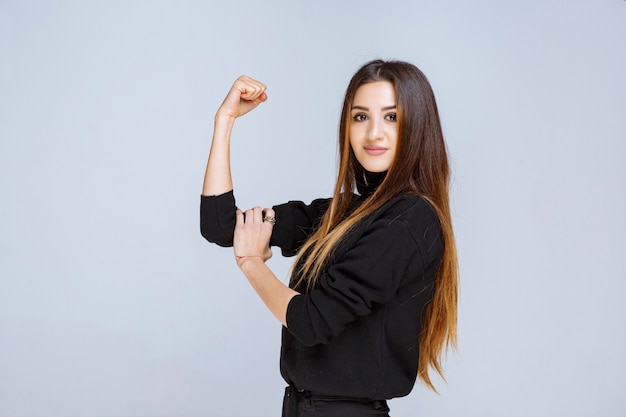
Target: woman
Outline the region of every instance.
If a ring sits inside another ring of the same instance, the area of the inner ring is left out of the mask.
[[[283,324],[280,369],[287,383],[282,416],[325,416],[388,415],[387,399],[409,394],[417,377],[434,390],[428,373],[430,366],[442,375],[440,357],[449,344],[456,343],[457,283],[457,258],[450,216],[448,162],[435,99],[428,81],[420,70],[407,62],[375,60],[362,66],[351,80],[345,95],[339,130],[340,166],[333,198],[315,200],[310,204],[291,202],[266,209],[256,207],[244,213],[236,209],[230,172],[229,143],[234,121],[266,100],[265,85],[244,75],[236,81],[216,114],[214,134],[206,173],[201,204],[201,232],[206,239],[225,247],[233,245],[237,264],[272,313]],[[284,256],[296,256],[289,287],[280,282],[264,262],[271,257],[270,245],[280,247]]]

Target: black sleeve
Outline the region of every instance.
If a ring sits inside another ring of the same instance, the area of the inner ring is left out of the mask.
[[[276,222],[269,245],[280,247],[284,256],[294,256],[298,250],[311,232],[319,223],[328,206],[330,199],[318,199],[308,205],[298,201],[292,201],[274,207]],[[202,236],[210,242],[225,247],[233,246],[233,239],[236,220],[236,205],[233,190],[217,196],[201,196],[200,215],[200,227]]]
[[[223,194],[215,196],[201,196],[200,215],[200,227],[202,236],[211,243],[215,243],[224,247],[229,247],[233,245],[233,240],[236,218],[235,214],[236,208],[233,191],[232,190]]]
[[[308,205],[298,201],[293,201],[280,205],[274,206],[276,222],[270,243],[271,245],[280,247],[283,256],[294,256],[307,238],[319,224],[329,205],[330,199],[317,199]]]

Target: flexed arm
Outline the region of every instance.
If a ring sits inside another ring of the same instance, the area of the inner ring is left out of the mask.
[[[241,76],[234,83],[217,112],[215,117],[213,137],[205,175],[202,194],[206,196],[223,194],[233,189],[230,165],[230,139],[235,119],[249,112],[267,99],[265,92],[266,87],[263,83],[246,76]]]
[[[237,264],[266,305],[282,324],[286,326],[286,313],[289,302],[298,293],[283,284],[264,263],[272,255],[269,246],[273,223],[266,222],[262,210],[258,207],[246,212],[247,217],[240,211],[236,211],[236,224],[233,243]],[[207,196],[218,196],[231,191],[233,187],[230,166],[230,138],[235,119],[249,112],[267,99],[265,85],[249,77],[241,76],[234,83],[215,116],[215,125],[212,143],[206,170],[202,195]],[[219,239],[214,239],[214,232],[222,228],[219,219],[206,227],[208,239],[224,246],[231,244],[230,236],[224,235]],[[200,211],[208,218],[201,218],[201,227],[204,232],[206,224],[216,220],[207,214],[213,210]],[[267,216],[273,217],[274,213],[272,209],[266,209]],[[208,201],[213,198],[202,197]],[[234,211],[234,199],[232,208]]]

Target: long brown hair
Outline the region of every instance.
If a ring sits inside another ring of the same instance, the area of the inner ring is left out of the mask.
[[[436,278],[434,296],[424,312],[419,343],[418,377],[436,392],[429,376],[429,367],[433,368],[443,377],[440,358],[449,345],[456,346],[458,277],[457,257],[449,204],[449,170],[447,153],[435,99],[430,85],[424,74],[412,64],[400,61],[374,60],[363,65],[351,79],[346,91],[339,128],[339,171],[333,197],[320,225],[300,249],[295,262],[298,279],[296,286],[309,290],[313,288],[324,267],[326,261],[342,238],[362,219],[395,197],[408,194],[417,194],[427,200],[437,213],[443,233],[444,253]],[[386,80],[394,85],[397,110],[398,145],[393,162],[380,186],[352,212],[348,214],[354,198],[353,192],[364,193],[367,185],[366,172],[357,160],[350,145],[350,111],[356,91],[362,84]]]

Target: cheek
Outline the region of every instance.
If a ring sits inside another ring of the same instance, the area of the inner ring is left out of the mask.
[[[388,137],[391,144],[393,145],[394,149],[396,149],[398,145],[397,129],[394,129],[390,131]]]
[[[351,125],[348,135],[351,144],[356,144],[361,141],[366,137],[367,133],[367,127],[365,123],[359,123]]]
[[[400,144],[398,143],[396,130],[392,130],[394,131],[390,131],[388,136],[390,144],[392,145],[392,151],[391,157],[394,158],[398,150],[398,146]]]
[[[392,124],[387,126],[387,135],[390,141],[395,142],[393,143],[397,142],[397,135],[398,129],[396,124]]]

